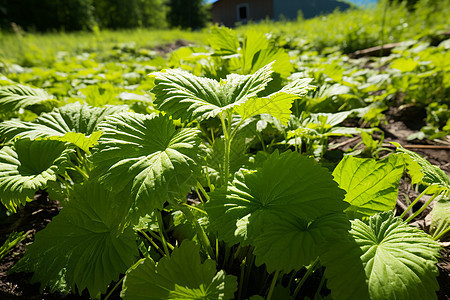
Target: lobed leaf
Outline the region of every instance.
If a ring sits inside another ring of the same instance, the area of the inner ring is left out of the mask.
[[[437,239],[438,237],[442,239],[445,237],[445,234],[448,234],[450,226],[450,200],[449,196],[444,198],[440,198],[435,204],[431,212],[431,219],[430,232],[433,238]]]
[[[57,104],[57,100],[51,95],[42,89],[34,88],[19,84],[1,87],[0,88],[0,114],[7,113],[13,111],[17,111],[22,108],[23,109],[38,105],[44,107],[49,110]]]
[[[271,64],[269,64],[252,75],[240,75],[234,74],[228,75],[226,79],[220,83],[215,80],[196,76],[184,71],[178,70],[166,70],[162,72],[151,73],[155,78],[155,86],[152,90],[156,97],[154,103],[158,105],[160,109],[169,113],[176,119],[191,120],[195,119],[202,120],[214,117],[223,112],[231,110],[235,106],[251,97],[256,97],[257,93],[263,90],[269,81],[272,73]]]
[[[352,216],[370,216],[378,212],[392,210],[395,206],[397,199],[399,181],[403,173],[404,167],[404,163],[402,157],[398,155],[391,155],[387,158],[380,161],[369,159],[356,158],[352,156],[347,156],[338,164],[333,173],[335,180],[341,188],[347,191],[345,200],[352,205],[345,211]]]
[[[407,170],[410,175],[412,180],[412,184],[421,184],[431,187],[428,189],[428,193],[433,193],[441,191],[448,193],[450,192],[450,180],[447,174],[438,167],[433,165],[416,153],[407,149],[403,148],[400,144],[396,143],[392,143],[397,147],[397,151],[403,153],[404,155],[407,166]]]
[[[128,204],[130,211],[128,216],[129,220],[138,221],[139,217],[151,212],[155,209],[160,209],[165,201],[169,199],[183,199],[189,191],[191,186],[195,185],[200,152],[198,148],[200,141],[198,137],[198,130],[189,128],[176,129],[170,117],[156,114],[146,115],[131,113],[124,113],[111,116],[99,126],[103,133],[92,157],[95,167],[93,176],[100,176],[100,180],[109,188],[115,191],[124,193],[124,199]]]
[[[118,230],[118,225],[121,221],[123,207],[116,205],[122,200],[116,195],[108,191],[96,181],[91,181],[75,186],[70,199],[59,214],[49,223],[45,229],[37,233],[34,242],[28,247],[24,256],[15,267],[15,271],[34,271],[32,282],[41,282],[41,289],[47,286],[53,287],[51,291],[55,290],[57,286],[66,286],[80,294],[86,287],[92,298],[97,297],[104,293],[111,282],[119,280],[119,275],[135,262],[138,252],[133,231],[129,227],[122,232]]]
[[[8,141],[18,137],[33,139],[40,138],[49,138],[72,143],[89,153],[89,148],[95,144],[99,136],[98,129],[98,124],[105,119],[106,116],[127,110],[127,106],[109,106],[101,108],[91,107],[87,105],[81,105],[78,103],[74,103],[55,109],[51,112],[42,114],[32,122],[25,122],[13,120],[4,122],[0,125],[0,136],[4,138]]]
[[[225,275],[224,271],[216,271],[215,261],[208,259],[201,264],[199,252],[200,248],[191,241],[185,239],[180,247],[175,249],[170,257],[164,257],[156,264],[148,258],[142,260],[127,273],[123,286],[121,297],[129,300],[140,299],[176,299],[180,300],[185,299],[203,299],[208,300],[225,299],[234,299],[234,294],[237,289],[237,277],[230,275]]]
[[[13,212],[21,205],[25,205],[26,201],[33,199],[35,192],[46,189],[49,183],[57,181],[57,176],[65,173],[65,168],[71,165],[69,156],[74,150],[68,149],[64,143],[57,141],[44,140],[36,141],[32,141],[28,139],[20,139],[15,142],[13,146],[0,149],[0,200],[7,209]]]
[[[424,232],[405,223],[398,217],[394,217],[393,212],[383,212],[373,216],[366,222],[359,220],[352,221],[352,228],[350,232],[363,253],[361,259],[365,270],[367,282],[371,299],[436,299],[436,292],[439,288],[436,278],[438,271],[436,264],[440,245],[434,241]]]
[[[237,53],[239,46],[239,42],[236,34],[233,30],[226,27],[219,27],[215,26],[211,28],[211,32],[210,37],[208,41],[211,47],[214,51],[214,55],[232,55]]]
[[[316,165],[314,161],[301,156],[297,153],[289,152],[281,154],[275,152],[268,157],[257,170],[252,171],[242,170],[237,173],[235,178],[228,188],[217,189],[210,195],[211,199],[205,206],[211,221],[211,229],[218,232],[218,237],[231,244],[237,243],[254,245],[257,254],[258,263],[266,263],[268,268],[290,270],[310,262],[311,257],[316,253],[316,247],[322,240],[322,236],[333,235],[332,231],[326,230],[334,216],[324,216],[342,213],[346,206],[343,197],[343,191],[339,189],[326,170]],[[284,245],[291,243],[302,247],[294,248],[273,246],[273,239],[281,239],[280,245]],[[275,260],[276,249],[282,251]],[[289,229],[282,233],[283,228]],[[348,220],[342,222],[348,224]]]

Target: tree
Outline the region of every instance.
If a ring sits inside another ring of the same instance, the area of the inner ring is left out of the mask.
[[[169,4],[168,21],[171,27],[176,27],[197,29],[205,26],[209,18],[208,6],[204,4],[203,0],[192,0],[188,1],[182,0],[169,0]]]

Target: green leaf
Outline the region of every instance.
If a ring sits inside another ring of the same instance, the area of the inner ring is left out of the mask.
[[[364,267],[360,258],[363,253],[353,238],[346,231],[346,234],[334,239],[331,242],[329,247],[322,247],[320,255],[320,263],[326,267],[324,275],[327,280],[326,285],[331,291],[332,299],[339,300],[370,299]],[[341,226],[336,229],[340,230]]]
[[[130,211],[129,217],[138,223],[139,217],[151,212],[155,209],[161,209],[164,202],[170,199],[184,199],[191,186],[196,184],[197,164],[200,155],[198,147],[200,141],[198,137],[198,130],[189,128],[177,129],[169,117],[155,114],[147,115],[132,113],[124,113],[111,116],[98,127],[104,132],[99,140],[92,158],[95,166],[94,176],[100,176],[100,180],[109,188],[117,192],[124,192],[124,201],[127,201]]]
[[[287,220],[301,219],[308,222],[329,214],[341,212],[346,208],[347,204],[343,201],[343,191],[339,189],[329,173],[315,163],[312,159],[308,159],[293,152],[286,152],[281,155],[274,151],[262,164],[261,168],[254,171],[240,170],[227,190],[223,188],[217,189],[210,195],[211,199],[205,206],[210,218],[211,228],[217,231],[220,238],[231,244],[240,242],[244,244],[253,244],[255,238],[264,232],[264,228],[278,222],[281,216]]]
[[[430,232],[434,238],[440,237],[442,240],[445,236],[445,234],[448,234],[450,226],[450,198],[446,197],[447,198],[440,198],[435,204],[431,213],[431,219]]]
[[[436,292],[439,288],[436,278],[438,271],[436,264],[440,246],[422,231],[405,223],[399,217],[394,217],[393,212],[383,212],[372,217],[366,222],[356,220],[352,221],[352,228],[350,232],[363,252],[361,258],[365,271],[371,300],[394,299],[437,299]]]
[[[339,187],[347,191],[345,200],[352,205],[345,211],[351,216],[370,216],[378,212],[392,210],[395,206],[397,199],[399,181],[403,173],[404,167],[402,156],[396,155],[391,155],[387,158],[380,161],[369,159],[356,158],[352,156],[347,156],[338,164],[333,173],[335,180],[339,185]]]
[[[143,299],[154,300],[165,299],[203,299],[207,300],[226,299],[234,299],[234,294],[237,289],[237,277],[230,275],[225,275],[224,271],[220,271],[216,273],[216,263],[212,260],[208,259],[203,263],[201,263],[199,254],[200,248],[189,240],[184,240],[180,247],[175,249],[170,257],[164,257],[156,264],[149,259],[144,259],[127,273],[123,286],[121,297],[126,300]]]
[[[33,88],[25,85],[19,84],[15,85],[0,87],[0,114],[8,113],[19,110],[21,108],[28,108],[32,106],[40,106],[45,110],[49,110],[56,105],[58,101],[51,95],[42,89],[37,88]]]
[[[308,84],[313,80],[308,78],[309,79],[300,79],[290,83],[284,87],[279,91],[262,98],[258,98],[250,99],[240,105],[235,107],[235,110],[244,120],[260,114],[269,114],[282,122],[280,123],[287,125],[291,115],[291,111],[290,109],[294,100],[306,95],[308,91],[314,88]]]
[[[243,62],[243,74],[252,74],[269,63],[274,62],[273,67],[274,72],[279,74],[283,78],[287,78],[293,71],[293,67],[290,61],[289,55],[282,49],[270,44],[265,35],[258,31],[249,30],[246,33],[242,52]]]
[[[96,131],[88,137],[81,133],[71,132],[66,133],[62,136],[52,136],[45,139],[54,140],[56,140],[64,142],[68,142],[73,144],[81,149],[85,152],[90,155],[90,148],[91,148],[98,143],[97,142],[100,137],[102,133],[101,131]]]
[[[276,93],[263,98],[257,98],[249,100],[240,105],[235,107],[236,112],[241,115],[242,119],[247,119],[253,116],[266,113],[271,115],[281,121],[281,123],[286,125],[290,119],[291,111],[290,109],[294,100],[298,98],[296,95],[281,93]]]
[[[45,229],[37,233],[35,240],[27,249],[24,257],[18,263],[15,271],[34,271],[32,282],[40,281],[42,289],[47,286],[57,286],[62,279],[73,291],[78,290],[79,295],[86,287],[92,298],[97,297],[102,293],[106,292],[108,284],[119,279],[119,275],[127,270],[136,260],[138,253],[134,234],[131,228],[119,232],[118,225],[121,221],[123,207],[116,206],[122,199],[116,195],[106,190],[97,181],[91,181],[82,185],[75,186],[70,199],[59,214],[49,223]]]
[[[106,116],[127,110],[127,106],[112,106],[100,108],[91,107],[87,105],[81,105],[78,103],[74,103],[55,109],[51,112],[42,114],[32,122],[10,121],[3,122],[0,126],[0,135],[8,140],[18,137],[34,139],[39,138],[55,137],[56,139],[73,142],[78,146],[86,146],[95,142],[99,133],[94,133],[98,130],[98,124],[105,119]],[[76,135],[73,133],[80,133],[86,136],[85,138],[80,135]]]
[[[41,140],[39,141],[32,141],[28,139],[20,139],[14,143],[12,147],[5,147],[0,150],[0,200],[8,210],[15,212],[18,206],[25,205],[27,200],[33,199],[35,193],[40,189],[45,189],[49,183],[57,181],[57,176],[65,173],[65,168],[71,165],[69,155],[73,150],[67,148],[65,144],[58,141]]]
[[[272,68],[270,63],[251,75],[242,75],[232,74],[227,76],[226,79],[219,82],[215,80],[196,76],[181,70],[166,70],[162,72],[151,73],[155,78],[155,86],[152,90],[156,97],[154,102],[158,105],[160,110],[166,111],[172,115],[174,119],[180,118],[184,120],[188,120],[197,119],[202,120],[214,117],[221,113],[229,110],[252,97],[256,97],[257,93],[263,90],[267,84],[271,80]]]
[[[233,30],[226,27],[219,27],[215,26],[211,28],[211,33],[210,37],[208,41],[211,47],[214,51],[214,55],[232,55],[237,53],[239,46],[239,42],[236,34]]]
[[[319,255],[322,248],[334,248],[334,240],[335,236],[346,235],[350,225],[348,220],[344,213],[324,215],[312,221],[306,221],[305,219],[295,218],[295,216],[279,215],[277,219],[264,223],[264,227],[254,241],[256,260],[256,265],[266,264],[267,270],[270,273],[278,270],[288,273],[292,270],[299,270],[304,266],[309,264]]]
[[[438,167],[433,165],[416,153],[412,151],[403,148],[400,144],[392,142],[397,147],[397,151],[406,154],[404,155],[407,166],[407,170],[410,175],[412,180],[412,184],[421,184],[429,186],[427,193],[431,194],[443,191],[446,193],[450,193],[450,180],[447,174]]]

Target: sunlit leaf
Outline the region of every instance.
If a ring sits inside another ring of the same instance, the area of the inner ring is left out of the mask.
[[[226,79],[219,82],[215,80],[196,76],[184,71],[178,70],[166,70],[162,72],[151,73],[155,78],[155,86],[152,90],[156,97],[154,102],[158,105],[161,110],[168,112],[176,119],[181,118],[185,120],[197,119],[202,120],[214,117],[223,112],[228,110],[252,97],[256,97],[257,93],[263,90],[267,84],[271,80],[272,68],[270,63],[251,75],[242,75],[232,74],[227,76]]]
[[[233,182],[229,184],[228,189],[222,188],[216,190],[210,195],[211,199],[206,205],[206,209],[210,218],[211,229],[217,231],[220,238],[229,244],[241,243],[241,245],[257,243],[261,249],[261,256],[264,251],[266,242],[273,238],[273,233],[280,230],[278,223],[284,219],[292,230],[285,233],[285,242],[289,241],[291,237],[297,237],[300,231],[306,231],[309,225],[313,227],[321,223],[317,219],[335,213],[341,213],[348,205],[343,201],[343,191],[339,189],[327,171],[319,166],[312,160],[301,156],[297,153],[289,152],[281,154],[275,152],[266,159],[257,170],[251,171],[242,170],[237,173]],[[292,268],[291,262],[296,259],[287,256],[283,268]],[[304,251],[315,245],[305,243],[299,251]],[[272,257],[272,253],[268,252],[262,256]],[[319,229],[316,236],[319,240],[321,229]],[[269,236],[265,236],[265,230],[269,230]],[[305,262],[300,260],[295,267]],[[275,266],[271,260],[270,267]],[[318,222],[312,226],[310,222]],[[306,239],[309,233],[304,233]],[[298,241],[304,237],[298,236]],[[309,255],[305,260],[311,259]]]
[[[48,140],[32,141],[28,139],[20,139],[13,144],[15,145],[8,147],[3,147],[0,151],[0,199],[3,204],[9,210],[15,212],[19,205],[25,205],[27,200],[33,199],[34,195],[39,189],[43,190],[47,187],[49,182],[56,182],[57,176],[65,173],[65,168],[71,165],[69,155],[73,150],[67,148],[65,144],[61,142]]]
[[[394,216],[392,212],[386,212],[375,215],[366,222],[355,219],[352,223],[352,228],[350,232],[363,252],[361,259],[365,270],[370,295],[370,299],[378,300],[391,299],[436,299],[436,292],[439,288],[436,278],[438,271],[436,264],[440,245],[422,231],[405,223],[399,218]]]
[[[400,144],[396,143],[392,143],[397,147],[397,151],[405,154],[405,159],[407,166],[407,170],[412,180],[412,184],[423,184],[429,186],[428,193],[434,193],[440,191],[450,192],[450,180],[447,174],[438,167],[433,165],[425,159],[416,153],[407,149],[403,148]]]
[[[338,164],[333,173],[334,178],[341,188],[347,191],[345,200],[352,205],[345,211],[351,216],[370,216],[378,212],[392,210],[395,206],[397,199],[399,182],[404,170],[404,163],[401,155],[391,155],[387,158],[380,161],[369,159],[356,158],[352,156],[347,156]]]
[[[450,222],[450,199],[447,197],[443,198],[440,198],[434,205],[433,209],[431,213],[431,220],[430,231],[433,237],[440,237],[441,239],[445,237],[445,234],[449,234]]]
[[[85,151],[95,143],[100,133],[98,133],[98,125],[106,116],[123,111],[129,110],[126,106],[111,106],[100,108],[96,108],[85,105],[81,105],[78,103],[74,103],[56,109],[49,113],[45,113],[40,116],[31,122],[24,122],[13,120],[4,122],[0,124],[0,136],[4,138],[8,141],[18,137],[34,139],[39,138],[50,138],[73,143],[81,148]]]
[[[197,166],[200,152],[198,148],[199,143],[198,130],[189,128],[177,129],[169,117],[155,114],[147,115],[132,113],[124,113],[111,116],[98,127],[103,132],[93,153],[92,159],[95,165],[94,176],[100,176],[101,181],[109,188],[117,192],[124,192],[124,199],[128,204],[130,211],[130,216],[137,223],[140,216],[150,213],[156,208],[161,208],[164,202],[169,199],[183,199],[189,191],[191,186],[196,184]]]
[[[27,108],[38,105],[42,107],[48,111],[57,104],[58,101],[51,95],[42,89],[37,88],[33,88],[25,85],[18,84],[15,85],[0,87],[0,114],[8,113],[19,110],[21,108]]]
[[[168,299],[178,300],[187,299],[203,299],[207,300],[228,299],[234,299],[234,294],[237,289],[237,280],[235,276],[230,275],[226,275],[224,271],[216,272],[216,265],[214,261],[209,259],[201,263],[199,252],[200,248],[191,241],[185,240],[179,248],[175,249],[170,257],[164,257],[156,264],[152,261],[148,259],[143,260],[129,271],[123,284],[121,295],[124,300],[145,299],[151,300]]]
[[[239,43],[235,31],[226,27],[215,27],[217,26],[211,28],[211,34],[208,40],[211,47],[214,51],[214,54],[219,55],[229,55],[236,54],[239,47]]]

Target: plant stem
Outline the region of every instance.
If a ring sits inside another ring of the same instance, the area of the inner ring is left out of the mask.
[[[198,237],[202,243],[209,257],[210,258],[214,259],[214,252],[211,245],[208,237],[205,232],[203,228],[199,223],[196,217],[194,216],[189,207],[186,207],[182,206],[181,208],[183,212],[190,221],[195,225]]]
[[[236,299],[240,300],[242,296],[243,285],[244,283],[245,268],[246,262],[246,258],[243,258],[245,259],[241,262],[240,269],[241,269],[240,276],[238,291],[238,298]]]
[[[246,272],[244,276],[243,290],[246,291],[247,291],[247,289],[251,273],[255,258],[255,255],[253,255],[252,250],[253,249],[250,249],[247,255],[246,261],[247,267]]]
[[[425,210],[425,208],[440,194],[436,193],[421,207],[421,208],[405,220],[406,223],[410,222],[413,219],[418,215]]]
[[[161,240],[162,245],[163,243],[164,252],[165,252],[168,257],[170,253],[168,248],[164,234],[164,228],[162,216],[161,212],[158,210],[156,210],[157,219],[159,228],[159,232]]]
[[[197,182],[197,187],[202,193],[205,197],[208,202],[210,199],[209,195],[207,193],[203,187],[200,183],[201,182]]]
[[[443,231],[438,235],[434,237],[433,236],[433,240],[437,241],[440,238],[448,232],[450,231],[450,227],[449,227]]]
[[[112,294],[119,286],[123,281],[125,278],[125,276],[123,276],[115,285],[104,299],[104,300],[108,300],[109,298]]]
[[[427,187],[417,198],[413,201],[401,215],[400,218],[404,219],[403,218],[405,217],[409,210],[411,210],[414,205],[424,196],[428,189]]]
[[[315,269],[316,266],[319,261],[319,257],[317,257],[315,261],[311,264],[307,271],[297,286],[293,294],[293,299],[295,299],[301,288],[306,280],[312,273]]]
[[[165,254],[157,245],[153,240],[153,239],[146,234],[147,233],[143,231],[139,231],[152,245],[156,250],[161,253],[163,257]]]
[[[274,274],[271,284],[266,300],[270,300],[276,284],[280,271],[276,271]]]
[[[325,282],[326,277],[322,274],[322,276],[321,280],[319,284],[319,286],[315,294],[314,299],[318,299],[320,295],[320,291],[321,291]]]

